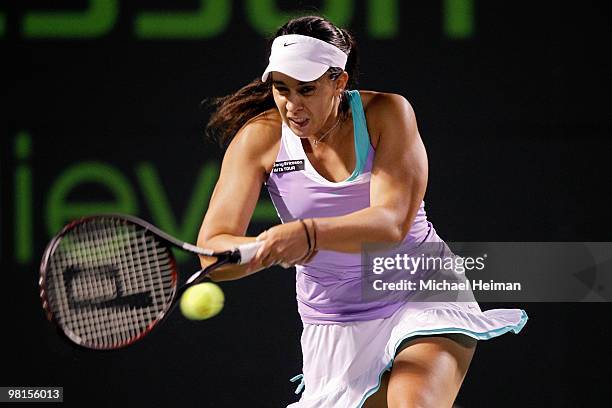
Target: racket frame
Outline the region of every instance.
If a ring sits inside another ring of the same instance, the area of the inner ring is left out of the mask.
[[[63,338],[68,339],[70,343],[89,350],[98,350],[103,351],[121,349],[137,342],[148,334],[164,320],[172,311],[185,291],[190,287],[202,282],[210,272],[226,264],[244,264],[240,249],[236,248],[232,250],[216,252],[210,249],[201,248],[178,239],[168,234],[151,224],[137,217],[125,214],[110,213],[87,216],[76,219],[64,226],[51,240],[45,249],[41,260],[39,280],[39,293],[46,318],[55,326],[58,332]],[[171,299],[166,303],[165,307],[151,323],[138,335],[118,345],[111,347],[96,347],[90,344],[85,344],[80,337],[62,326],[51,311],[48,298],[46,281],[48,264],[57,247],[65,235],[80,225],[101,218],[113,218],[135,224],[156,235],[167,247],[172,271],[172,284],[174,288]],[[172,253],[171,247],[177,247],[198,255],[216,257],[216,261],[192,274],[182,285],[178,286],[179,273],[175,257]],[[246,245],[255,248],[259,245]]]

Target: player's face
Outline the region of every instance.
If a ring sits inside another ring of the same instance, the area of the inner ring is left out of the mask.
[[[274,100],[283,120],[298,137],[316,137],[331,127],[336,122],[339,97],[349,76],[345,73],[335,80],[331,80],[328,73],[314,81],[302,82],[279,72],[273,72],[272,75]]]

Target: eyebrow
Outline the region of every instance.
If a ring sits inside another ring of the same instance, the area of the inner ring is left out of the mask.
[[[287,86],[283,81],[279,80],[274,80],[271,82],[275,85],[280,85]],[[309,84],[314,84],[315,82],[316,81],[303,82],[299,81],[301,82],[298,82],[298,86]]]

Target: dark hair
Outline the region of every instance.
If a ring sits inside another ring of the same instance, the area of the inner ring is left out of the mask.
[[[276,106],[272,94],[272,86],[270,76],[266,82],[262,82],[260,78],[255,79],[234,93],[223,97],[214,98],[210,101],[215,109],[208,122],[206,129],[206,135],[213,140],[217,141],[221,147],[227,147],[234,136],[247,121],[255,116]],[[345,71],[349,74],[349,79],[346,88],[351,89],[356,86],[358,71],[358,53],[355,39],[347,30],[337,27],[327,19],[319,16],[303,16],[291,20],[278,29],[274,37],[268,41],[270,46],[275,37],[290,34],[299,34],[316,38],[336,46],[348,55]],[[349,109],[347,97],[343,93],[340,105],[340,115],[347,116]],[[333,81],[344,71],[338,67],[332,67],[326,72]]]

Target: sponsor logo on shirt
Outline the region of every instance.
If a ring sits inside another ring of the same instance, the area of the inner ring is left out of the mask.
[[[300,159],[298,160],[291,160],[276,162],[275,163],[272,170],[273,173],[283,173],[296,171],[300,171],[304,170],[304,159]]]

